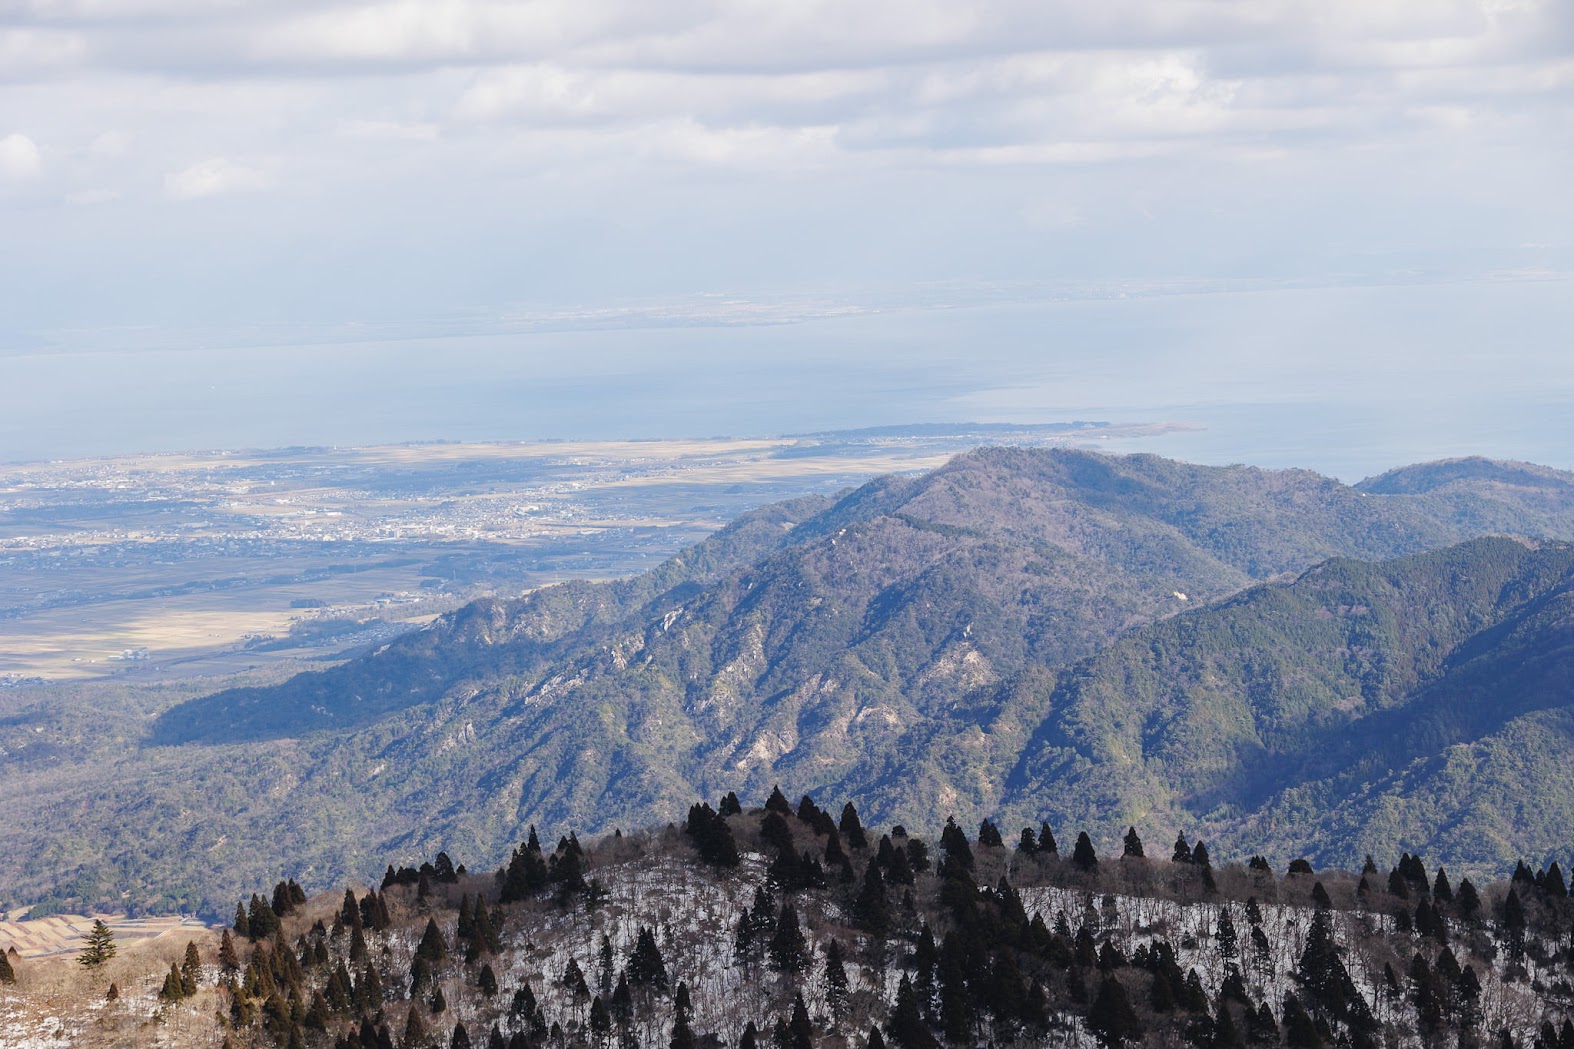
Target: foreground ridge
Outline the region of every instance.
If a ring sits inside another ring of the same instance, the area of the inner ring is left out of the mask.
[[[867,830],[850,802],[835,815],[806,796],[795,806],[776,788],[762,808],[745,809],[735,795],[691,807],[684,824],[584,842],[571,833],[546,847],[534,829],[498,871],[472,872],[443,853],[417,867],[389,867],[379,887],[310,898],[290,879],[238,906],[232,927],[182,955],[121,957],[74,977],[82,1007],[50,1017],[72,1044],[377,1049],[401,1047],[671,1047],[929,1049],[946,1045],[1191,1046],[1207,1049],[1433,1046],[1560,1049],[1573,1045],[1570,924],[1574,906],[1558,865],[1479,887],[1406,853],[1386,875],[1369,859],[1363,872],[1317,871],[1300,859],[1279,875],[1260,857],[1222,865],[1186,836],[1151,857],[1135,827],[1126,831],[1120,856],[1099,856],[1085,831],[1065,846],[1045,823],[1008,838],[988,819],[971,835],[951,820],[934,845],[901,827]],[[41,993],[59,1010],[59,984],[42,963],[1,970],[0,1033],[17,1045]]]

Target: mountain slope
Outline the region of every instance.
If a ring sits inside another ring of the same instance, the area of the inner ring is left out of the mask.
[[[1409,705],[1457,646],[1509,613],[1504,587],[1539,593],[1546,583],[1507,540],[1389,567],[1335,560],[1292,586],[1253,590],[1206,612],[1171,616],[1332,558],[1393,558],[1467,539],[1482,519],[1571,535],[1574,486],[1566,476],[1490,464],[1437,484],[1408,483],[1394,493],[1356,489],[1308,472],[1199,467],[1146,456],[993,449],[962,456],[933,474],[875,481],[832,503],[766,509],[646,576],[614,585],[554,587],[517,603],[474,606],[377,655],[273,689],[224,694],[175,706],[158,719],[153,740],[192,747],[233,741],[249,752],[281,735],[300,771],[286,808],[310,826],[312,800],[355,792],[357,850],[454,848],[494,856],[532,820],[592,829],[674,815],[695,795],[767,791],[772,783],[854,797],[877,818],[930,823],[940,814],[1164,819],[1229,837],[1263,806],[1284,821],[1352,786],[1351,768],[1314,766],[1330,734],[1359,715]],[[1327,835],[1308,842],[1276,830],[1262,840],[1348,860],[1353,836],[1326,821]],[[304,831],[295,847],[333,872],[344,856]],[[1217,656],[1202,660],[1177,640],[1205,626]],[[1328,613],[1286,631],[1278,621],[1313,607]],[[1274,780],[1289,752],[1302,780]]]
[[[1569,588],[1574,580],[1574,548],[1562,543],[1531,546],[1508,539],[1485,539],[1381,564],[1336,559],[1316,567],[1291,584],[1257,588],[1219,605],[1135,632],[1063,675],[1044,704],[1048,712],[1010,777],[1002,808],[1019,813],[1046,812],[1070,819],[1164,820],[1232,839],[1248,828],[1285,850],[1347,863],[1380,837],[1391,847],[1399,825],[1375,819],[1369,791],[1396,770],[1438,759],[1452,746],[1487,742],[1526,715],[1570,704]],[[1425,833],[1414,819],[1401,836],[1404,847],[1437,853],[1440,828],[1455,828],[1454,844],[1487,831],[1442,798]],[[1549,844],[1558,829],[1544,820],[1521,820],[1515,835]]]

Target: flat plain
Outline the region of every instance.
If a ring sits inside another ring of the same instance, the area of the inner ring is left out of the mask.
[[[1095,445],[1148,435],[1177,426],[1077,423],[1027,426],[918,426],[791,437],[416,445],[196,452],[0,465],[0,687],[115,678],[140,682],[223,675],[333,656],[387,640],[469,600],[489,594],[515,595],[568,577],[603,579],[642,571],[752,507],[793,496],[839,490],[878,474],[929,470],[960,450],[983,443]]]

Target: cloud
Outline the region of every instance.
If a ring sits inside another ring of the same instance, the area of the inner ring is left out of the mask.
[[[19,180],[32,179],[42,174],[42,157],[39,148],[31,138],[20,133],[11,133],[0,139],[0,177]]]
[[[632,289],[913,280],[1100,272],[1236,272],[1261,267],[1427,266],[1447,251],[1505,252],[1493,266],[1559,266],[1574,237],[1565,181],[1574,159],[1574,3],[1561,0],[662,0],[0,0],[0,110],[16,129],[48,129],[48,149],[7,138],[0,229],[63,260],[139,258],[144,244],[165,251],[172,271],[217,237],[214,209],[136,207],[159,194],[180,202],[250,191],[247,207],[224,209],[237,300],[299,271],[293,246],[322,233],[339,273],[366,273],[365,311],[524,295],[598,302],[619,279]],[[86,223],[49,214],[113,194],[125,201]],[[315,279],[291,301],[330,300],[340,285]],[[1550,244],[1548,258],[1508,258],[1525,242]],[[289,193],[262,194],[286,174],[271,158],[288,158]]]
[[[197,163],[181,171],[170,173],[165,180],[165,192],[171,199],[188,200],[242,192],[258,191],[271,187],[272,179],[262,171],[233,163],[221,156]]]
[[[67,194],[65,199],[68,204],[75,206],[90,206],[109,203],[121,198],[122,194],[118,190],[100,189],[76,190]]]

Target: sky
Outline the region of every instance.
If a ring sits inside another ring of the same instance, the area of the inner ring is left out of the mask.
[[[1097,408],[1146,418],[1230,405],[1324,404],[1366,372],[1428,371],[1427,386],[1452,405],[1488,385],[1506,413],[1528,387],[1555,420],[1573,381],[1568,322],[1574,248],[1574,5],[1564,0],[740,0],[314,1],[0,0],[0,399],[0,459],[270,441],[453,436],[482,411],[491,436],[575,436],[607,430],[607,411],[649,431],[698,432],[972,416],[1062,417]],[[660,372],[674,410],[597,405],[595,384]],[[343,425],[286,403],[316,382]],[[497,394],[502,373],[532,413],[513,420]],[[1525,455],[1573,436],[1548,422]],[[235,401],[182,412],[234,386]],[[1154,374],[1173,375],[1184,390],[1155,389]],[[783,392],[760,409],[759,382]]]

